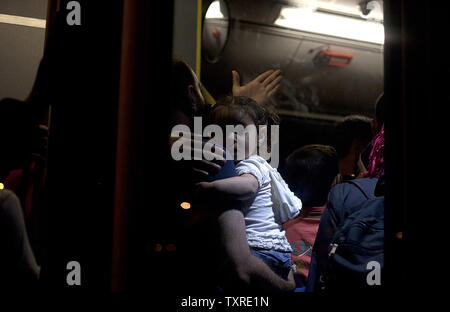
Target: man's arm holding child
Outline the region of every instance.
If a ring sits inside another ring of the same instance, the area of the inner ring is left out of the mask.
[[[269,291],[276,291],[285,292],[292,291],[295,287],[295,283],[292,270],[288,277],[288,280],[285,280],[272,271],[268,265],[258,258],[251,254],[245,231],[245,223],[243,213],[235,209],[231,209],[224,212],[219,216],[218,221],[221,238],[226,254],[229,258],[232,265],[232,268],[238,279],[243,285],[251,289],[259,289]]]

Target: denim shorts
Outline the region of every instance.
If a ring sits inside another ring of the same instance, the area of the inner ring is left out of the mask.
[[[286,280],[289,273],[292,268],[291,256],[291,252],[283,252],[250,247],[251,253],[255,256],[262,260],[276,273]]]

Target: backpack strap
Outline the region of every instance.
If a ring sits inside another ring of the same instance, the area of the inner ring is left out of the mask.
[[[374,193],[374,191],[376,183],[372,187],[371,183],[370,185],[363,185],[366,183],[361,183],[360,181],[356,181],[359,179],[354,179],[356,180],[349,180],[345,182],[348,183],[349,183],[357,187],[364,196],[366,199],[371,200],[369,199],[374,199],[375,195],[369,195]]]

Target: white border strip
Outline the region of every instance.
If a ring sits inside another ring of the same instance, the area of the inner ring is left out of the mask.
[[[45,29],[46,25],[46,20],[44,19],[31,18],[27,17],[11,15],[4,14],[0,14],[0,23],[12,24],[17,25],[32,27]]]

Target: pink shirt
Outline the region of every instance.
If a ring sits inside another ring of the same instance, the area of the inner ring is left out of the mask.
[[[23,169],[17,169],[9,172],[8,176],[4,182],[5,188],[17,193],[19,189],[24,182]],[[34,184],[32,180],[30,180],[25,187],[26,191],[25,198],[20,198],[23,210],[24,210],[24,218],[27,219],[31,214],[33,200],[34,188]],[[29,173],[32,177],[35,172],[36,164],[35,162],[31,162],[29,169]]]
[[[319,207],[303,207],[300,216],[292,220],[287,221],[283,225],[286,232],[286,236],[292,247],[293,251],[291,255],[292,261],[296,266],[297,273],[301,275],[306,279],[308,276],[311,259],[311,253],[320,222],[320,217],[322,214],[325,206],[321,206]]]

